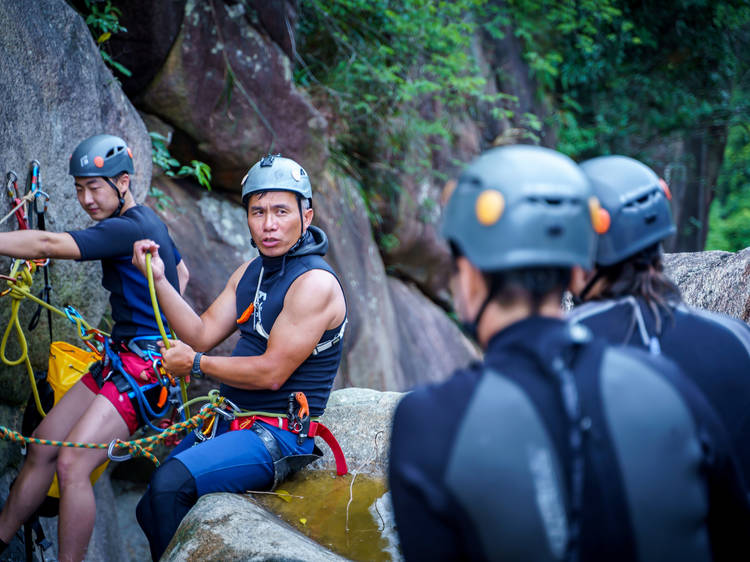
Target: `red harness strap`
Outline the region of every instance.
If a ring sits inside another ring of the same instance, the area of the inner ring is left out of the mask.
[[[320,436],[329,447],[333,453],[336,465],[337,475],[342,476],[348,473],[348,469],[344,454],[339,444],[332,433],[326,426],[319,422],[310,421],[308,437]],[[289,428],[288,418],[284,417],[271,417],[256,415],[239,418],[235,418],[230,425],[231,430],[249,429],[256,420],[262,421],[271,425],[291,432],[296,433]]]

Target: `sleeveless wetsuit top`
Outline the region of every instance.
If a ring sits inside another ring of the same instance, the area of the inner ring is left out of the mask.
[[[283,256],[275,258],[261,256],[250,263],[238,284],[236,294],[237,318],[254,302],[253,316],[247,321],[239,325],[240,338],[231,356],[259,356],[267,350],[267,339],[282,308],[287,291],[296,278],[312,269],[323,269],[336,277],[335,271],[322,259],[328,245],[327,236],[317,227],[310,227],[299,245]],[[303,391],[307,398],[311,416],[322,416],[342,355],[341,339],[346,323],[346,319],[340,326],[323,334],[315,350],[298,368],[278,390],[244,390],[222,383],[220,390],[221,394],[245,410],[286,413],[289,393]]]

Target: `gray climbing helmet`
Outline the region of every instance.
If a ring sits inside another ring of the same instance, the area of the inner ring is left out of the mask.
[[[113,177],[122,172],[134,173],[134,167],[132,153],[123,139],[113,135],[105,134],[99,134],[91,137],[81,142],[76,148],[70,158],[69,167],[69,174],[75,177],[93,177],[100,176],[106,178]]]
[[[283,157],[279,154],[265,156],[250,169],[242,182],[242,200],[243,206],[247,207],[248,201],[252,194],[261,191],[291,191],[306,199],[312,199],[312,191],[309,177],[303,167],[293,160]]]
[[[472,162],[461,174],[445,209],[442,231],[445,238],[456,245],[462,254],[483,272],[532,267],[571,267],[577,265],[590,269],[595,251],[595,224],[600,216],[600,208],[588,181],[577,165],[568,157],[550,149],[535,146],[518,145],[491,149]]]
[[[661,241],[676,232],[673,221],[669,202],[671,195],[665,182],[658,177],[651,168],[636,160],[628,157],[615,155],[599,157],[582,162],[581,167],[591,182],[595,193],[610,218],[610,228],[599,237],[595,261],[597,265],[606,266],[616,264]]]

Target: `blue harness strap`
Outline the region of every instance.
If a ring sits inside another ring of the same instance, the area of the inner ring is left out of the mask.
[[[165,416],[173,404],[180,411],[181,420],[185,421],[185,414],[181,408],[182,400],[178,387],[173,387],[159,378],[161,381],[140,386],[131,374],[127,372],[118,354],[110,345],[110,340],[106,339],[104,344],[106,357],[110,364],[111,370],[110,378],[116,373],[122,376],[130,388],[127,394],[128,398],[137,403],[141,417],[150,428],[158,432],[163,430],[153,424],[152,420]],[[170,397],[163,408],[159,411],[154,411],[145,395],[145,392],[158,386],[163,386],[170,389]],[[144,354],[150,359],[155,368],[162,355],[150,349],[137,353],[130,344],[129,346],[131,350],[142,358]],[[133,339],[132,344],[136,340],[150,340],[157,339],[161,336],[142,336]],[[177,389],[175,393],[172,388]]]

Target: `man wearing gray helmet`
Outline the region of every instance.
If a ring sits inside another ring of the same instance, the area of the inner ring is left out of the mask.
[[[585,303],[571,310],[570,319],[581,323],[611,343],[635,345],[672,359],[700,389],[721,419],[733,443],[746,484],[750,484],[750,327],[738,319],[689,307],[682,302],[679,290],[663,272],[661,242],[676,232],[671,213],[669,187],[647,165],[629,157],[613,155],[595,158],[582,163],[581,168],[588,177],[608,217],[609,227],[599,237],[594,271],[580,292],[580,298]]]
[[[133,262],[145,272],[145,255],[151,252],[156,291],[163,310],[180,340],[164,353],[164,367],[177,376],[208,376],[221,382],[220,394],[248,415],[232,422],[217,416],[215,432],[209,440],[192,434],[182,441],[168,460],[157,470],[137,510],[138,521],[148,537],[153,559],[160,559],[183,517],[202,495],[213,492],[240,492],[273,488],[283,477],[318,457],[310,431],[296,431],[287,416],[296,414],[301,398],[312,417],[322,415],[342,356],[342,338],[346,322],[346,305],[342,288],[333,270],[322,258],[329,244],[324,232],[310,224],[313,217],[311,183],[304,169],[293,160],[270,154],[252,167],[242,183],[242,200],[247,210],[251,241],[259,250],[259,257],[240,266],[231,276],[224,290],[200,317],[164,279],[158,245],[148,240],[135,244]],[[206,353],[239,328],[240,338],[230,358]]]
[[[131,395],[137,391],[158,386],[150,365],[127,347],[130,342],[158,336],[158,329],[151,305],[148,285],[131,263],[133,243],[146,234],[159,240],[167,255],[167,279],[176,290],[183,289],[188,279],[188,272],[165,226],[151,209],[135,203],[130,187],[134,166],[131,152],[123,139],[103,133],[89,138],[79,144],[70,158],[69,172],[74,178],[77,198],[82,208],[97,224],[87,229],[62,233],[33,230],[0,233],[0,254],[18,258],[46,258],[102,261],[102,286],[109,291],[114,326],[106,347],[128,365],[135,389],[108,363],[104,365],[100,362],[78,381],[47,414],[34,433],[36,437],[64,441],[106,443],[116,438],[124,440],[146,421]],[[26,460],[0,516],[0,546],[4,546],[43,502],[56,470],[60,482],[59,556],[60,560],[82,560],[94,526],[95,506],[90,474],[108,457],[106,451],[98,450],[30,445]]]
[[[564,322],[559,302],[573,270],[592,266],[596,230],[602,230],[603,213],[583,172],[568,158],[544,147],[517,146],[491,149],[465,168],[445,208],[443,231],[455,255],[451,283],[457,314],[485,350],[484,361],[459,370],[445,383],[418,388],[403,398],[394,416],[389,467],[389,476],[397,528],[406,560],[638,560],[645,561],[747,558],[750,513],[719,422],[697,392],[671,362],[635,349],[609,347],[582,326]]]

